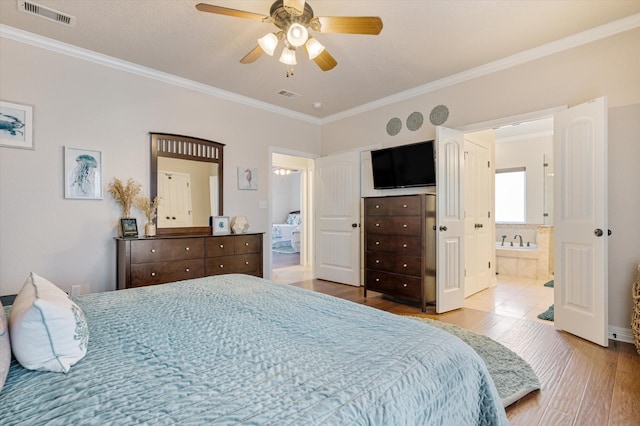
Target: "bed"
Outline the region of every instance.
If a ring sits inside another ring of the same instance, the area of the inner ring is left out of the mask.
[[[345,424],[392,425],[508,425],[501,400],[482,360],[470,347],[448,333],[413,320],[326,295],[249,276],[231,274],[167,284],[80,296],[73,299],[85,314],[89,332],[88,351],[66,374],[26,370],[13,360],[0,398],[0,417],[3,425],[138,424],[208,424],[339,425]]]
[[[285,252],[289,249],[296,253],[300,251],[300,242],[301,220],[300,211],[289,213],[285,223],[279,224],[272,224],[272,249]]]

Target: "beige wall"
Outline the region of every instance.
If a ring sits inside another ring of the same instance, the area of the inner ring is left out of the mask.
[[[638,161],[640,153],[640,31],[637,29],[489,75],[388,105],[348,118],[325,124],[322,128],[322,151],[324,155],[379,143],[383,146],[392,146],[435,138],[435,129],[427,120],[432,108],[440,104],[447,105],[451,113],[445,126],[455,128],[547,109],[563,105],[575,105],[600,96],[607,96],[609,108],[609,226],[613,233],[609,240],[609,326],[628,330],[632,309],[631,289],[640,259],[640,223],[637,218],[640,211],[640,169]],[[398,117],[404,121],[412,111],[422,112],[425,117],[425,126],[414,132],[408,131],[405,125],[397,136],[386,135],[386,124],[391,117]]]
[[[253,231],[266,231],[268,227],[268,208],[260,208],[260,202],[269,200],[268,184],[271,167],[269,149],[274,146],[301,152],[319,153],[320,129],[317,125],[189,90],[6,39],[0,37],[0,99],[33,106],[35,151],[0,147],[0,295],[15,294],[21,287],[29,272],[33,271],[49,279],[66,291],[73,285],[82,285],[83,293],[115,290],[115,241],[119,209],[108,194],[98,201],[66,200],[63,196],[63,145],[102,150],[104,182],[115,176],[125,179],[131,177],[142,183],[145,191],[149,191],[149,131],[189,135],[225,143],[224,192],[224,215],[246,215]],[[237,166],[258,167],[260,187],[258,191],[238,191],[236,171]]]

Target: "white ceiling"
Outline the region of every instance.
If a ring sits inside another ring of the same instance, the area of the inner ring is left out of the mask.
[[[0,22],[5,30],[19,29],[96,52],[319,119],[337,114],[405,92],[419,90],[452,75],[476,70],[526,51],[544,52],[553,41],[562,40],[551,47],[578,45],[583,35],[614,34],[617,28],[640,27],[640,0],[503,0],[499,1],[469,0],[368,0],[309,0],[316,16],[380,16],[385,24],[379,36],[314,33],[339,63],[335,69],[324,73],[311,61],[299,54],[294,76],[287,78],[285,66],[274,57],[264,55],[253,64],[240,64],[239,60],[257,45],[256,39],[275,29],[274,25],[239,18],[200,12],[194,6],[201,2],[268,15],[272,0],[40,0],[36,3],[76,17],[75,26],[71,28],[18,11],[17,0],[0,0]],[[300,98],[290,99],[276,94],[283,89],[299,94]],[[314,102],[322,102],[322,109],[313,109]],[[592,30],[604,24],[607,31]]]

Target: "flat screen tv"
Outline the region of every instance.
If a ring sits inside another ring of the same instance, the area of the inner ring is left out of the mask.
[[[383,189],[428,186],[436,186],[436,180],[434,154],[434,140],[371,151],[374,187],[376,189]]]

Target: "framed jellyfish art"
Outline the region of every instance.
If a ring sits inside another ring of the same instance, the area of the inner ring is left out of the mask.
[[[97,150],[92,150],[80,148],[73,148],[64,146],[64,197],[67,199],[91,199],[98,200],[103,198],[102,191],[102,152]]]
[[[15,104],[10,102],[0,101],[0,147],[5,147],[29,149],[34,149],[33,136],[33,108],[28,105]]]

